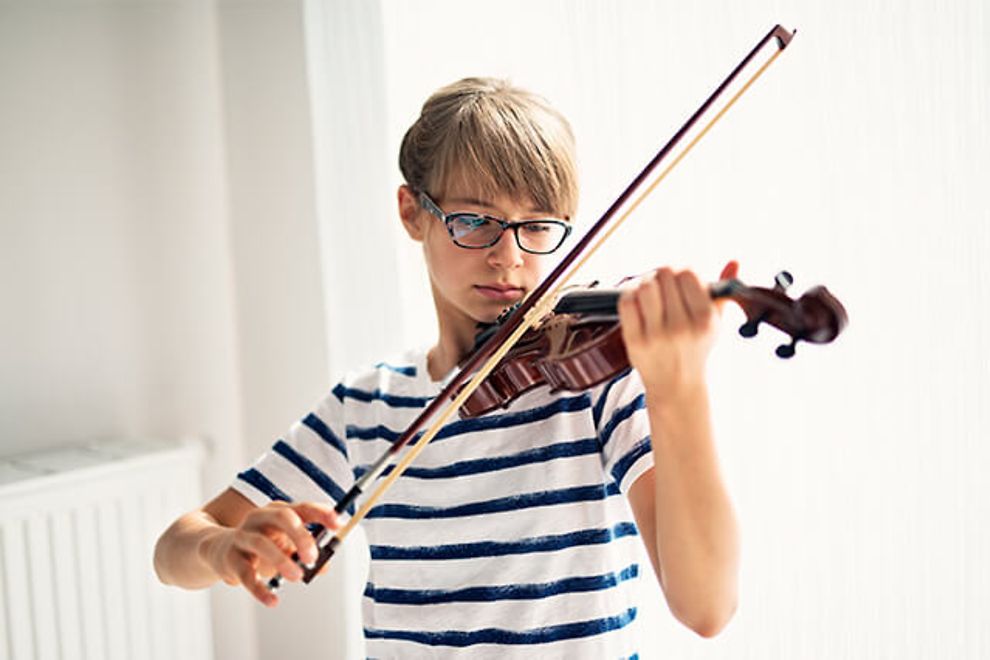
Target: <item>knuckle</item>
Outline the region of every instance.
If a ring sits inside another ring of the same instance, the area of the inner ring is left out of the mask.
[[[256,533],[243,526],[236,528],[233,532],[233,546],[240,548],[250,545],[250,539]]]
[[[243,546],[253,552],[258,553],[266,551],[271,542],[265,534],[255,531],[245,531],[243,537]]]

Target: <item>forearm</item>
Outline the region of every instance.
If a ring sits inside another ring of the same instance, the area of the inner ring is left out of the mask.
[[[707,388],[702,384],[678,397],[655,401],[647,394],[655,468],[654,474],[657,563],[660,568],[665,595],[675,616],[699,631],[717,632],[731,617],[736,605],[739,545],[737,525],[731,503],[721,478],[710,418]]]
[[[218,535],[226,533],[229,529],[221,525],[207,513],[197,510],[184,515],[174,522],[162,535],[156,544],[154,556],[154,566],[159,579],[164,583],[190,589],[196,589],[208,587],[220,579],[216,572],[207,560],[209,545],[217,539]]]

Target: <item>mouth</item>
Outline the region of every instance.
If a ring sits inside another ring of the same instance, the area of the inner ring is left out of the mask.
[[[524,289],[510,285],[498,284],[490,284],[486,285],[475,285],[474,288],[479,294],[489,300],[501,302],[512,302],[520,298],[524,295]]]

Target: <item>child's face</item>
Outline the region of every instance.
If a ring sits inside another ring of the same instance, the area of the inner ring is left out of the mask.
[[[400,189],[400,207],[407,230],[414,239],[422,242],[441,327],[446,323],[473,333],[477,321],[491,322],[507,307],[518,301],[539,284],[548,256],[529,253],[520,249],[513,231],[505,231],[496,244],[488,248],[470,249],[455,245],[441,220],[420,207],[418,199],[411,190],[405,187],[406,201]],[[536,208],[529,199],[520,200],[503,195],[492,197],[481,194],[464,183],[453,183],[433,200],[447,213],[466,211],[489,215],[511,221],[546,218],[552,213]]]

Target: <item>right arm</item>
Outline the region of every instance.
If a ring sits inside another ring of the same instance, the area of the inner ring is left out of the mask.
[[[206,588],[221,579],[231,585],[242,585],[263,604],[270,606],[277,604],[277,597],[266,588],[267,578],[277,573],[294,582],[302,578],[302,571],[290,557],[295,551],[304,563],[315,561],[317,554],[316,543],[306,527],[306,523],[318,523],[333,530],[339,526],[336,515],[331,507],[310,503],[295,503],[274,502],[259,508],[235,490],[229,488],[204,506],[180,517],[162,535],[155,546],[154,563],[156,572],[163,583],[190,589]]]

